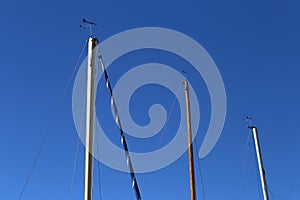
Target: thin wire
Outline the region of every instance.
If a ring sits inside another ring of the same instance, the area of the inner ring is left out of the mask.
[[[272,192],[270,188],[270,185],[268,183],[268,187],[269,193],[270,193],[273,200],[277,200],[276,199]]]
[[[259,175],[257,171],[256,172],[257,177],[256,175],[257,179],[257,183],[258,195],[258,200],[261,200],[261,193],[259,192],[260,190],[259,179]]]
[[[162,140],[165,133],[165,131],[167,123],[169,120],[174,108],[176,100],[180,90],[181,90],[182,86],[181,88],[182,84],[179,84],[178,89],[177,87],[176,93],[174,97],[173,101],[168,114],[164,127],[163,127],[161,136],[158,143],[158,147],[160,145]]]
[[[99,158],[95,160],[97,160],[97,163],[98,175],[99,189],[98,187],[99,191],[99,199],[102,200],[102,189],[101,178],[100,174],[101,176],[100,169],[100,163],[99,159],[101,158]],[[100,156],[100,150],[99,139],[97,136],[96,143],[97,141],[96,146],[97,149],[95,150],[97,151],[99,156]],[[96,127],[94,122],[95,129],[93,130],[96,130],[97,133],[99,133],[99,130],[97,125]],[[97,68],[94,69],[98,70],[98,67],[100,63],[99,64],[99,59],[97,59],[98,63],[97,64]],[[96,102],[97,102],[97,98],[95,96],[95,105],[97,105]],[[94,72],[96,73],[99,71]],[[95,135],[94,133],[93,135]]]
[[[73,199],[72,198],[72,193],[74,180],[75,178],[76,166],[78,158],[78,154],[79,142],[79,136],[77,139],[77,143],[76,148],[74,161],[72,173],[72,179],[69,192],[69,200]],[[86,97],[85,99],[82,106],[81,116],[79,132],[80,134],[82,130],[83,118],[84,113],[84,109],[86,102]]]
[[[50,124],[48,128],[42,141],[41,145],[35,158],[28,174],[25,181],[21,191],[18,197],[18,200],[20,200],[21,199],[26,188],[30,179],[34,169],[36,165],[41,153],[52,130],[57,117],[59,111],[61,107],[68,90],[69,87],[77,69],[78,65],[84,50],[86,45],[86,41],[84,45],[84,46],[78,58],[71,75],[65,87],[62,95],[51,119]]]
[[[238,195],[238,199],[242,198],[241,197],[242,188],[246,173],[247,165],[249,157],[248,150],[250,145],[251,139],[250,141],[251,130],[249,129],[248,133],[248,137],[245,145],[244,150],[242,162],[241,172],[242,174],[240,184]]]
[[[69,200],[73,199],[72,198],[72,192],[74,180],[75,177],[76,165],[78,157],[78,151],[79,143],[79,139],[78,137],[77,142],[76,148],[74,161],[72,173],[72,177],[69,193]]]
[[[197,161],[199,173],[201,182],[201,187],[203,195],[203,199],[205,200],[206,198],[204,186],[204,183],[201,169],[200,160],[197,156]],[[197,144],[197,140],[195,138],[195,143],[196,149],[199,149]]]
[[[98,171],[98,175],[99,189],[99,196],[100,200],[102,200],[102,187],[100,173],[100,163],[98,159],[97,161]]]

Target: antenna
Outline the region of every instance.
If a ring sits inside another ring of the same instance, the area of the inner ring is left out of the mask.
[[[85,29],[89,28],[90,32],[90,37],[92,37],[92,26],[94,25],[98,25],[96,23],[89,21],[84,18],[83,18],[82,22],[86,24],[86,26],[84,25],[80,25],[81,28]]]

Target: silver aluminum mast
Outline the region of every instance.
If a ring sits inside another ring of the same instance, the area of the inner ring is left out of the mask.
[[[254,137],[256,153],[258,162],[259,169],[261,182],[262,186],[263,196],[264,196],[264,200],[268,200],[269,199],[268,195],[267,182],[266,184],[265,170],[264,170],[262,158],[261,153],[259,141],[257,129],[257,127],[253,126],[249,126],[250,129],[252,129],[253,137]]]
[[[85,156],[85,171],[84,194],[84,200],[92,200],[93,168],[93,133],[94,111],[94,81],[95,57],[93,49],[94,49],[98,42],[97,38],[90,37],[88,41],[88,56],[87,77],[86,100],[86,140],[85,147],[86,145]]]

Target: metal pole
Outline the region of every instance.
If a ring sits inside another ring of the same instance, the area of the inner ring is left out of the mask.
[[[99,41],[95,38],[90,37],[88,41],[88,58],[87,75],[87,79],[86,102],[86,137],[85,164],[85,171],[84,200],[90,200],[92,199],[93,167],[93,132],[94,110],[94,72],[95,56],[93,50]]]
[[[253,126],[248,127],[251,129],[252,129],[253,137],[254,137],[256,153],[257,157],[258,163],[259,168],[260,176],[262,187],[263,192],[264,200],[269,200],[267,187],[265,173],[263,166],[263,163],[261,153],[259,141],[257,129],[257,127]]]
[[[191,200],[195,200],[196,199],[195,180],[194,174],[193,149],[192,141],[191,122],[190,109],[189,92],[189,88],[187,80],[186,79],[183,83],[185,86],[186,107],[187,122],[188,140],[188,144],[189,162],[190,182],[190,190]]]

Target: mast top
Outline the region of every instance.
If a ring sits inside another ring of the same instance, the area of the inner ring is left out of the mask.
[[[96,23],[89,21],[84,18],[83,18],[82,22],[86,24],[87,25],[80,25],[80,28],[81,26],[84,30],[85,29],[89,28],[90,34],[91,39],[93,37],[92,34],[92,26],[94,25],[98,25]]]

